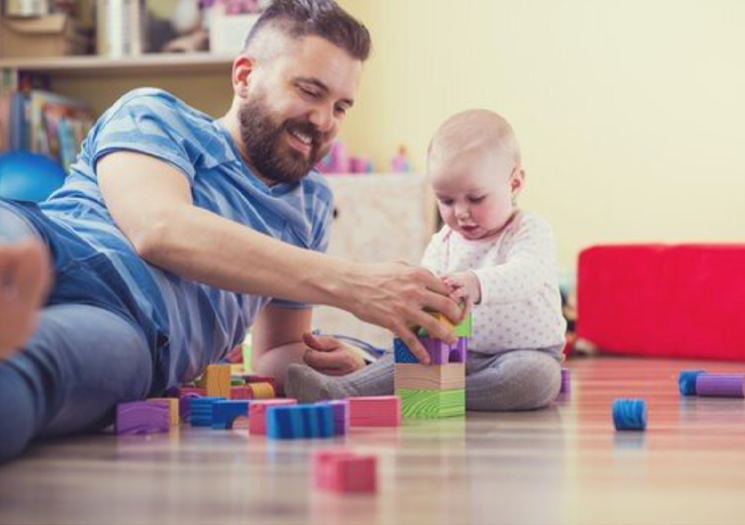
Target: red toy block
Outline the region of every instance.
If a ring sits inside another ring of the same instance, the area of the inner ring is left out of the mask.
[[[252,401],[249,405],[249,424],[248,428],[251,435],[266,435],[266,409],[273,406],[280,406],[297,405],[297,401],[294,399],[269,399],[265,400],[258,400]]]
[[[253,391],[249,386],[239,386],[235,387],[231,387],[231,400],[251,400],[254,398]]]
[[[401,422],[401,400],[399,396],[390,396],[358,397],[349,398],[350,427],[391,427],[400,426]]]
[[[375,493],[377,489],[377,457],[370,455],[358,455],[348,451],[321,450],[314,453],[313,458],[314,471],[313,476],[316,488],[341,493]]]

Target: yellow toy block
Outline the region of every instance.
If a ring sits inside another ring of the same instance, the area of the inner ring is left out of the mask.
[[[223,365],[208,365],[206,372],[198,382],[196,386],[206,389],[206,395],[210,397],[223,397],[226,399],[231,399],[231,364]]]

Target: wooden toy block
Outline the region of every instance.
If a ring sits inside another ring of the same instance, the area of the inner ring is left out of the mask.
[[[274,387],[272,383],[266,382],[260,382],[258,383],[250,383],[245,386],[251,390],[254,399],[271,399],[276,398],[276,392]]]
[[[370,455],[359,455],[346,451],[321,450],[313,453],[313,475],[315,487],[321,490],[326,490],[341,493],[375,493],[377,489],[377,457]]]
[[[334,400],[326,402],[325,403],[331,406],[334,416],[334,435],[341,436],[348,434],[350,426],[350,416],[349,401],[345,399],[343,400]]]
[[[419,339],[422,344],[429,355],[431,360],[430,364],[437,365],[452,363],[464,363],[467,355],[467,338],[459,338],[456,344],[451,346],[441,340],[433,338],[426,337]],[[395,337],[394,342],[394,357],[396,363],[418,363],[418,360],[401,339]]]
[[[403,418],[414,419],[433,419],[465,415],[465,389],[453,390],[419,390],[397,389],[396,393],[401,397],[402,411]]]
[[[453,331],[456,337],[465,337],[469,338],[472,337],[473,327],[473,317],[471,311],[465,319],[455,326],[442,314],[438,312],[427,312],[431,314],[439,321],[444,324]],[[428,337],[429,334],[425,328],[419,327],[417,334],[420,337]]]
[[[232,429],[235,419],[241,417],[248,418],[249,401],[245,400],[227,400],[225,401],[218,401],[212,404],[212,429]]]
[[[180,398],[187,394],[192,394],[196,395],[200,397],[206,397],[206,389],[202,388],[194,387],[179,387],[178,392],[178,397]]]
[[[235,386],[231,387],[231,400],[250,400],[254,399],[253,389],[246,385],[241,386]]]
[[[401,398],[394,395],[392,396],[360,397],[349,398],[350,422],[350,427],[389,427],[400,426],[401,420]]]
[[[274,376],[261,375],[257,374],[245,373],[240,376],[247,384],[258,383],[270,383],[276,390],[276,382]]]
[[[116,413],[115,430],[118,435],[127,435],[160,433],[167,433],[170,429],[170,411],[168,405],[164,403],[152,403],[144,401],[125,403],[118,404],[116,408]]]
[[[190,422],[192,427],[212,427],[212,405],[218,401],[224,401],[225,397],[202,397],[190,399]]]
[[[147,402],[156,403],[162,403],[169,407],[169,416],[170,426],[174,427],[178,427],[180,422],[180,400],[175,398],[152,398],[147,400]]]
[[[254,401],[249,404],[249,431],[251,435],[266,435],[266,411],[269,407],[276,406],[288,406],[297,405],[297,401],[294,399],[271,399],[269,400],[260,400]]]
[[[235,376],[231,377],[231,387],[243,386],[247,383],[246,382],[243,378]]]
[[[269,439],[294,439],[327,438],[333,437],[334,431],[334,415],[332,407],[327,404],[274,406],[266,409],[266,434]]]
[[[416,363],[414,364],[396,364],[394,377],[396,392],[400,389],[417,390],[451,390],[464,389],[466,381],[465,376],[465,363],[459,363],[446,364],[437,366],[433,365],[424,365]]]
[[[223,397],[228,399],[230,395],[231,381],[231,364],[226,364],[222,365],[215,364],[208,365],[206,371],[203,376],[197,384],[198,387],[206,389],[206,393],[208,397]]]

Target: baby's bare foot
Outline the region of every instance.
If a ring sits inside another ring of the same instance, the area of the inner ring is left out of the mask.
[[[21,244],[0,246],[0,361],[8,357],[18,350],[31,336],[35,327],[38,310],[46,298],[51,280],[49,256],[46,248],[39,241],[29,241]]]

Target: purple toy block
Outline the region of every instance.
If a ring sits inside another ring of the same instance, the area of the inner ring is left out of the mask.
[[[729,397],[735,397],[742,398],[745,396],[744,392],[745,374],[713,374],[705,373],[696,376],[696,386],[695,390],[698,396]]]
[[[571,376],[569,368],[561,368],[561,382],[559,394],[566,394],[570,393],[571,387]]]
[[[467,337],[458,338],[457,344],[451,346],[441,340],[427,337],[419,339],[425,347],[431,358],[431,364],[438,365],[453,363],[464,363],[467,352]]]
[[[334,421],[334,435],[339,436],[347,435],[350,427],[349,406],[349,400],[335,400],[333,401],[329,401],[333,411]]]
[[[115,429],[117,434],[122,435],[144,434],[155,433],[165,433],[169,432],[170,426],[170,410],[168,405],[164,403],[133,402],[131,403],[123,403],[117,405],[117,411]]]

